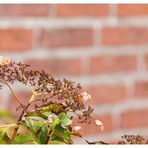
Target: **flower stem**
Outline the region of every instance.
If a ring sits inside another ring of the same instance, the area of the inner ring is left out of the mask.
[[[18,101],[22,108],[24,108],[24,106],[21,102],[19,98],[13,90],[9,84],[5,81],[5,83],[8,87],[12,93],[15,97],[17,101]]]
[[[17,124],[10,124],[8,125],[1,125],[0,128],[4,128],[8,127],[17,126]]]

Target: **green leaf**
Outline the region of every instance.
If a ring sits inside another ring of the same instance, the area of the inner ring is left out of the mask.
[[[72,124],[72,120],[70,120],[68,116],[64,113],[61,113],[61,115],[60,113],[58,117],[60,121],[62,126],[64,127],[68,126]]]
[[[63,108],[61,107],[63,106],[57,103],[53,103],[55,104],[49,104],[40,108],[39,107],[39,111],[44,112],[51,112],[57,114],[61,113]]]
[[[60,121],[58,117],[56,117],[53,121],[51,125],[51,129],[54,129],[59,123],[60,125]]]
[[[50,138],[50,140],[55,141],[59,141],[61,143],[72,143],[71,136],[72,135],[74,135],[68,129],[72,122],[69,118],[65,113],[60,113],[54,120],[53,118],[53,122],[50,124],[43,119],[44,120],[35,120],[28,118],[30,117],[25,117],[23,121],[23,123],[29,130],[35,142],[39,144],[45,144],[48,136],[49,131],[51,131]]]
[[[50,144],[66,144],[64,142],[57,140],[51,140],[47,143]]]
[[[38,144],[40,144],[40,142],[39,138],[34,131],[30,129],[29,131],[34,141]]]
[[[71,135],[68,129],[69,128],[63,128],[60,124],[58,125],[57,125],[51,134],[51,140],[56,140],[61,141],[67,143],[72,143],[71,138],[70,139]]]
[[[41,128],[40,140],[41,144],[44,144],[46,141],[48,133],[48,131],[46,127],[42,127],[44,128]]]
[[[33,127],[33,120],[29,119],[30,118],[25,118],[23,121],[23,123],[27,128],[32,129]]]
[[[43,120],[38,120],[40,121],[34,121],[33,124],[33,128],[31,128],[35,131],[37,131],[45,125],[45,124]]]
[[[1,130],[0,128],[0,138],[2,136],[3,132],[2,128]]]
[[[20,144],[29,143],[33,142],[33,139],[31,135],[23,133],[24,134],[20,134],[15,137],[13,141],[13,144]]]
[[[29,131],[33,138],[36,143],[40,144],[44,144],[46,141],[48,133],[47,124],[45,121],[46,120],[33,120],[29,118],[25,118],[28,120],[24,120],[25,126],[28,126],[26,127],[30,130]]]
[[[40,117],[46,120],[48,119],[48,116],[47,116],[42,113],[38,113],[34,112],[32,113],[28,113],[24,116],[27,117],[31,116]]]
[[[7,144],[10,140],[9,136],[7,134],[4,130],[0,129],[0,144]]]

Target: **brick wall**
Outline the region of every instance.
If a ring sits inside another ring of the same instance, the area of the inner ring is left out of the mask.
[[[8,5],[0,4],[0,55],[5,55],[10,56],[11,60],[28,62],[36,68],[42,68],[47,70],[56,77],[65,77],[80,83],[92,95],[93,100],[90,102],[95,109],[95,117],[99,117],[104,123],[105,132],[101,133],[94,125],[85,125],[82,132],[87,140],[115,140],[119,139],[121,135],[128,134],[140,134],[144,136],[148,136],[148,120],[147,116],[148,112],[148,25],[148,5],[109,5],[105,4],[89,5],[35,5]],[[14,106],[15,103],[5,87],[0,97],[0,105],[16,113]],[[23,86],[14,86],[17,93],[25,103],[29,93],[25,93]],[[80,139],[76,139],[76,142],[85,142]]]

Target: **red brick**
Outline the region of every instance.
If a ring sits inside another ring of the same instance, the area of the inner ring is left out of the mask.
[[[102,44],[105,45],[128,45],[132,44],[136,45],[141,44],[146,44],[148,41],[148,31],[147,27],[135,27],[131,26],[125,27],[111,27],[107,26],[102,29]]]
[[[145,54],[144,60],[146,69],[148,70],[148,54]]]
[[[141,109],[141,110],[139,109],[131,110],[123,112],[121,116],[121,128],[137,128],[141,127],[143,128],[148,126],[148,119],[147,117],[148,113],[148,109],[144,108],[146,109]]]
[[[147,16],[148,14],[148,5],[146,4],[122,4],[118,5],[118,15],[121,16]]]
[[[16,51],[16,50],[20,51],[20,50],[24,51],[30,49],[32,45],[32,41],[33,35],[32,30],[28,29],[16,28],[11,28],[9,29],[0,29],[0,51],[4,50],[4,51],[8,50],[6,51]]]
[[[92,120],[91,123],[91,124],[84,123],[82,124],[77,123],[78,120],[76,119],[73,120],[73,124],[72,124],[73,126],[78,125],[82,127],[82,128],[81,132],[80,132],[82,136],[95,135],[97,135],[111,132],[115,127],[115,124],[114,126],[111,114],[104,114],[100,115],[95,115]],[[103,133],[99,127],[95,125],[95,121],[96,119],[101,120],[104,126],[104,130]]]
[[[82,72],[82,62],[80,58],[64,58],[66,59],[62,58],[49,58],[51,59],[39,60],[33,60],[29,59],[25,62],[28,63],[35,69],[39,69],[39,70],[43,69],[50,73],[54,75],[56,75],[64,77],[66,75],[80,75]]]
[[[1,5],[0,6],[0,16],[30,16],[37,17],[44,16],[48,16],[49,10],[49,5],[47,4],[34,4],[36,5],[32,4],[3,4]]]
[[[101,56],[94,56],[90,58],[90,73],[93,74],[98,74],[111,73],[124,72],[128,73],[129,72],[136,71],[137,69],[137,60],[135,55],[119,55],[115,56],[107,55],[101,55],[103,56],[99,55]]]
[[[68,17],[73,17],[71,16],[76,17],[83,16],[90,17],[88,16],[97,17],[108,16],[109,14],[109,5],[103,4],[60,4],[56,6],[57,10],[57,16]]]
[[[8,106],[9,111],[14,115],[19,115],[22,110],[18,110],[17,112],[16,108],[20,105],[19,104],[15,97],[11,94],[10,93],[10,98]],[[31,96],[31,93],[26,91],[19,91],[21,92],[16,92],[17,96],[19,97],[21,102],[22,102],[23,105],[27,105],[27,103],[29,100]]]
[[[136,81],[134,85],[134,97],[141,97],[139,98],[144,97],[148,97],[148,80],[138,80],[140,81]]]
[[[92,85],[88,86],[87,91],[88,89],[88,91],[92,97],[92,101],[91,99],[90,104],[97,105],[103,104],[116,103],[124,101],[126,98],[127,100],[127,89],[125,85],[121,84],[99,84],[101,85],[97,84],[99,85],[95,84],[97,85]]]
[[[17,107],[20,106],[20,105],[14,96],[15,95],[10,94],[10,98],[8,106],[9,111],[14,115],[19,115],[21,113],[22,109],[22,107],[20,110],[16,110]],[[32,94],[31,90],[25,91],[25,89],[21,91],[16,91],[17,96],[19,97],[22,104],[26,106],[27,105],[30,98],[31,98]],[[28,109],[29,110],[34,109],[34,104],[39,105],[41,105],[41,102],[37,101],[39,102],[36,102],[32,103]],[[36,96],[36,99],[38,99],[42,96]],[[27,86],[26,87],[27,89]]]
[[[91,46],[93,43],[93,33],[92,29],[88,28],[69,28],[65,29],[54,29],[47,31],[48,30],[43,30],[40,37],[41,45],[44,47],[54,48],[67,47],[72,47]]]

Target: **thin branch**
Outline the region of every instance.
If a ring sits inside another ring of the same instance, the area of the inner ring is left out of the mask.
[[[22,108],[24,108],[24,106],[21,102],[19,98],[10,86],[5,80],[5,83],[8,87],[12,93],[15,97],[17,101],[18,101]]]
[[[35,96],[33,93],[32,96],[31,96],[29,101],[27,105],[23,108],[22,112],[19,117],[17,121],[17,125],[19,125],[22,118],[24,114],[29,107],[31,103],[30,104],[30,100],[34,98]],[[13,138],[9,141],[10,145],[12,143],[14,139],[17,134],[17,132],[19,128],[20,127],[16,127],[13,132],[12,137]]]
[[[17,125],[19,125],[22,118],[25,112],[28,108],[30,104],[28,103],[27,105],[23,110],[17,121]],[[13,130],[12,138],[9,142],[9,144],[11,144],[16,136],[17,134],[17,132],[19,128],[19,126],[17,127]]]
[[[18,125],[16,124],[11,124],[9,125],[0,125],[0,128],[4,128],[14,126]]]
[[[38,99],[37,99],[30,101],[30,104],[37,101],[42,101],[44,99],[40,98]]]

